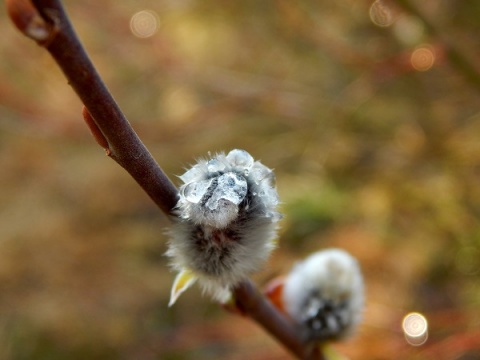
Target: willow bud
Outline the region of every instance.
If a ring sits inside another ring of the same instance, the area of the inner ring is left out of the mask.
[[[363,279],[357,261],[345,251],[338,249],[327,249],[313,254],[297,264],[288,275],[285,280],[282,293],[284,310],[293,320],[307,329],[307,337],[313,341],[341,339],[351,334],[360,322],[364,299],[364,290]]]
[[[169,306],[173,304],[182,292],[198,280],[204,291],[220,302],[226,302],[230,295],[230,289],[262,266],[274,247],[277,223],[281,216],[275,209],[279,201],[274,182],[275,178],[273,171],[254,159],[245,150],[231,150],[227,155],[221,153],[208,160],[201,160],[179,178],[185,183],[180,187],[180,198],[175,209],[178,219],[171,231],[171,238],[167,254],[172,260],[172,268],[179,272],[173,286]]]

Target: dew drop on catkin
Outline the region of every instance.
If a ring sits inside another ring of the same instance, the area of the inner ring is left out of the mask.
[[[257,161],[247,151],[235,149],[226,154],[220,153],[207,160],[200,160],[179,178],[184,182],[180,189],[180,197],[175,209],[178,218],[171,230],[167,254],[170,258],[173,269],[179,273],[172,289],[170,304],[171,306],[183,291],[197,281],[206,293],[221,302],[227,301],[230,295],[230,289],[252,273],[260,269],[275,245],[277,223],[281,217],[276,210],[279,201],[273,171]]]

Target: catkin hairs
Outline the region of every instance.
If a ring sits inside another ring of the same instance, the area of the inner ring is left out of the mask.
[[[180,198],[175,209],[178,219],[170,231],[171,237],[167,254],[171,259],[173,269],[179,272],[173,287],[171,305],[185,289],[198,280],[204,291],[217,300],[223,302],[227,300],[230,294],[230,289],[262,266],[274,247],[274,241],[278,221],[281,217],[276,208],[279,201],[275,185],[275,179],[273,171],[257,161],[246,151],[235,149],[226,154],[220,153],[208,160],[201,160],[180,177],[184,184],[180,188]]]

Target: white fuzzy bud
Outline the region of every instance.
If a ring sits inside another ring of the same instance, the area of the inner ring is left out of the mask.
[[[274,239],[276,235],[276,225],[281,215],[275,210],[278,203],[278,196],[274,183],[274,172],[253,158],[245,150],[232,150],[226,155],[221,153],[208,160],[201,160],[179,178],[185,183],[180,187],[180,198],[175,209],[178,219],[171,231],[171,238],[167,255],[172,258],[172,267],[180,273],[172,291],[171,305],[184,289],[182,284],[193,284],[192,278],[198,279],[203,289],[217,300],[224,302],[228,299],[231,287],[236,285],[251,273],[259,269],[274,247]]]
[[[312,254],[303,261],[296,264],[285,280],[283,291],[283,304],[286,312],[292,319],[307,329],[309,340],[315,340],[339,339],[350,335],[360,322],[364,301],[364,290],[363,279],[357,261],[345,251],[338,249],[328,249]]]

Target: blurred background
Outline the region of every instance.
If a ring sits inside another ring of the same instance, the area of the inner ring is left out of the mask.
[[[126,0],[122,1],[66,1],[64,5],[96,66],[140,137],[175,183],[187,165],[210,152],[242,148],[276,171],[283,215],[279,246],[264,270],[254,277],[260,288],[274,277],[286,273],[297,260],[323,248],[342,247],[358,259],[365,275],[367,299],[363,323],[355,337],[333,346],[350,359],[480,359],[480,73],[468,65],[479,58],[480,2],[447,0],[427,2],[347,0],[299,1]],[[197,288],[186,292],[172,309],[166,308],[173,277],[165,257],[167,220],[129,176],[96,145],[81,118],[81,104],[47,52],[15,30],[1,6],[0,18],[0,359],[289,359],[289,354],[254,323],[226,312],[202,296]],[[412,340],[402,329],[403,319],[414,311],[428,324],[428,332]]]

